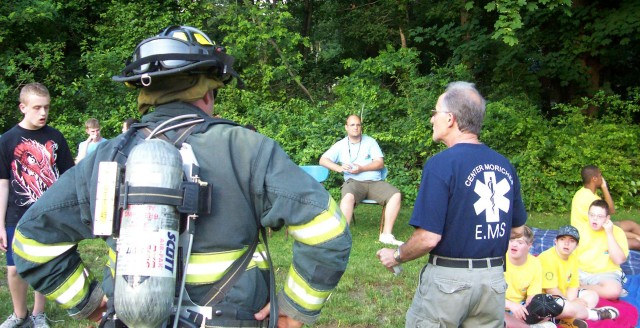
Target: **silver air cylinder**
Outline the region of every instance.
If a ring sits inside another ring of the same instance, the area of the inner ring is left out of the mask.
[[[154,204],[131,204],[123,211],[118,242],[114,296],[116,315],[130,328],[157,328],[169,317],[174,299],[176,279],[179,225],[180,216],[175,206]],[[130,187],[159,187],[179,189],[182,179],[182,160],[178,150],[167,142],[157,139],[150,139],[136,146],[131,152],[126,163],[125,180]]]

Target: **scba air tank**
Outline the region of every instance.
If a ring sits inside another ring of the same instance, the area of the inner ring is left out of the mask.
[[[118,244],[114,295],[116,316],[131,328],[157,328],[169,317],[174,299],[176,279],[178,244],[179,214],[175,206],[156,204],[128,204],[122,215]],[[182,179],[182,160],[179,152],[173,145],[158,139],[147,140],[133,148],[126,163],[125,182],[131,187],[157,187],[179,189]]]

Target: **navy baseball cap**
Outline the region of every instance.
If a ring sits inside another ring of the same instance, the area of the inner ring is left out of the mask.
[[[564,226],[563,226],[558,229],[558,233],[556,237],[556,239],[563,236],[569,236],[573,238],[577,241],[579,242],[580,237],[578,231],[574,226],[570,225],[566,225]]]

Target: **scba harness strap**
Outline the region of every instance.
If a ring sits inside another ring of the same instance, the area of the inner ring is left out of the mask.
[[[191,134],[206,132],[210,125],[220,124],[239,125],[232,121],[207,117],[195,114],[189,114],[176,117],[158,124],[140,123],[132,125],[121,140],[114,148],[110,158],[124,167],[129,153],[134,147],[145,139],[158,138],[169,142],[182,151],[181,155],[185,158],[182,149],[187,146],[194,160],[187,163],[190,167],[183,167],[185,174],[180,189],[152,187],[132,187],[125,183],[119,188],[119,209],[126,209],[128,204],[160,204],[177,206],[178,212],[189,215],[181,220],[180,234],[185,230],[189,220],[202,214],[209,214],[211,210],[212,185],[207,183],[199,183],[199,168],[189,145],[184,143]],[[203,299],[205,306],[212,307],[221,302],[226,294],[248,266],[257,247],[261,234],[267,253],[266,259],[270,270],[270,285],[269,289],[271,306],[269,327],[276,327],[278,314],[275,292],[275,277],[268,247],[265,228],[256,220],[260,232],[244,254],[233,263],[225,275],[213,284]],[[180,311],[181,304],[177,304],[177,314],[188,313],[188,315],[180,315],[177,321],[173,314],[168,321],[167,328],[173,321],[173,327],[226,326],[233,326],[260,327],[267,326],[266,322],[251,320],[236,320],[226,317],[207,319],[201,314],[190,310]],[[99,327],[127,327],[117,319],[112,300],[110,300],[108,310]],[[182,303],[182,294],[184,290],[184,280],[179,275],[176,282],[178,303]],[[182,272],[185,272],[187,259],[183,259]],[[113,232],[116,234],[120,227],[116,227]],[[192,234],[193,224],[189,229]]]
[[[124,167],[129,153],[136,145],[146,139],[156,138],[164,140],[172,144],[179,149],[184,158],[193,158],[188,162],[189,168],[183,168],[185,175],[179,189],[175,189],[156,187],[137,187],[131,186],[126,183],[121,183],[119,189],[119,211],[125,210],[129,204],[158,204],[176,206],[178,212],[184,215],[202,215],[211,213],[211,205],[212,185],[199,180],[199,169],[192,151],[188,148],[190,155],[183,155],[184,146],[189,146],[184,142],[191,134],[203,132],[211,125],[218,124],[238,125],[228,120],[205,118],[196,114],[189,114],[176,117],[158,124],[141,123],[132,125],[119,144],[115,146],[110,158]],[[116,235],[119,230],[117,219],[114,231]],[[183,220],[181,220],[181,232]]]

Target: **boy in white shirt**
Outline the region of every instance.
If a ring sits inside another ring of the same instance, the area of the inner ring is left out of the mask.
[[[88,137],[85,141],[81,142],[78,148],[78,153],[77,157],[75,161],[77,163],[86,156],[92,152],[96,149],[97,145],[108,140],[102,137],[100,133],[101,128],[98,120],[94,118],[89,118],[85,123],[85,130],[88,135]]]

